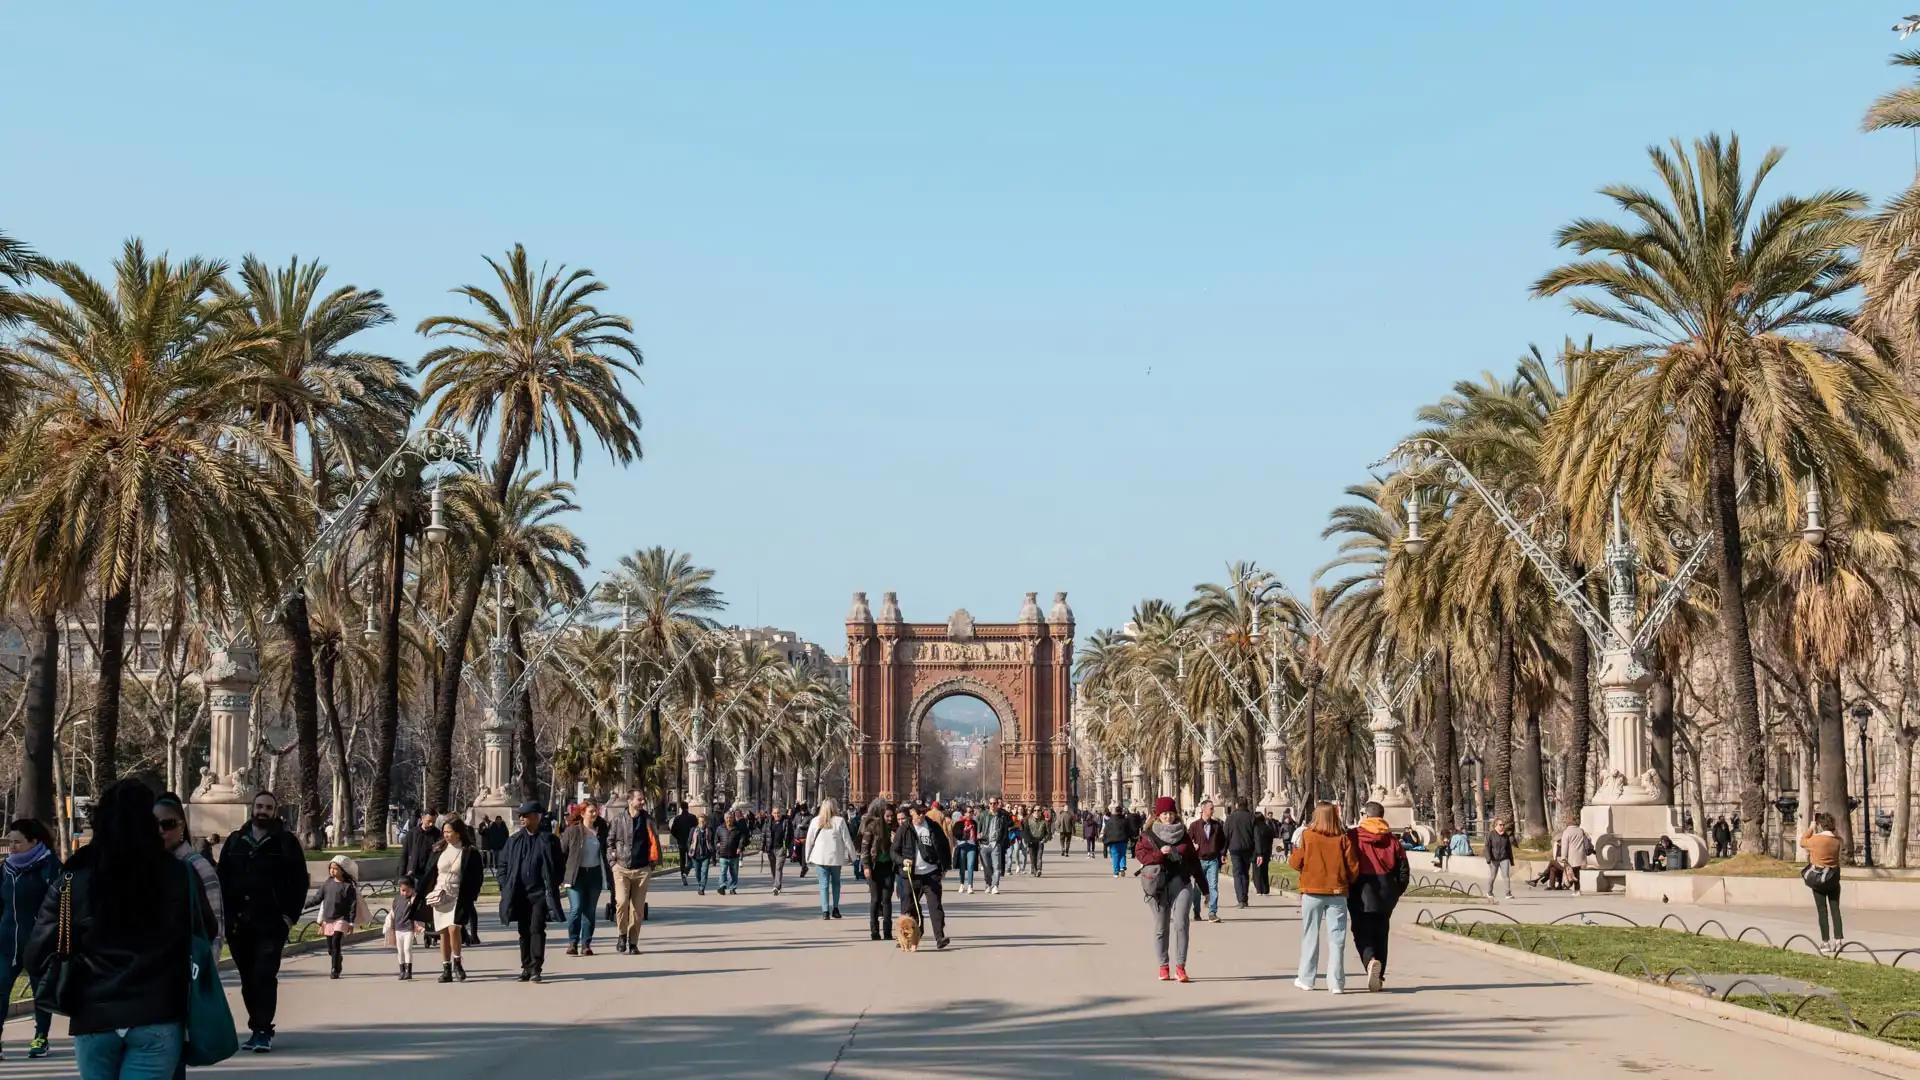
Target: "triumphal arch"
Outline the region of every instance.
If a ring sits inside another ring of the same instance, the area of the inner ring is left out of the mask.
[[[849,764],[851,797],[858,806],[878,796],[896,800],[932,796],[920,790],[920,755],[923,723],[935,703],[953,695],[969,695],[986,703],[998,717],[1001,736],[1000,792],[1010,801],[1059,807],[1067,805],[1074,621],[1064,592],[1056,593],[1051,609],[1043,616],[1034,593],[1027,593],[1019,615],[1012,623],[979,623],[963,608],[943,622],[913,623],[903,620],[895,593],[885,592],[876,618],[864,593],[856,593],[846,623],[848,646],[847,660],[854,731]]]

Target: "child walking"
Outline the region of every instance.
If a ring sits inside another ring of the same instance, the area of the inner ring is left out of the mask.
[[[320,887],[319,921],[327,942],[331,964],[330,979],[339,979],[342,973],[344,937],[360,923],[369,921],[354,878],[356,868],[349,856],[343,854],[334,856],[328,866],[328,879]]]
[[[387,913],[383,929],[386,942],[396,950],[400,981],[412,981],[412,952],[415,935],[419,928],[412,916],[417,887],[412,876],[404,876],[398,881],[396,898]]]

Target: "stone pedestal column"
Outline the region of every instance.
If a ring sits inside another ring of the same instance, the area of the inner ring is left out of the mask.
[[[481,786],[469,811],[468,823],[476,822],[484,816],[502,817],[511,822],[519,802],[517,792],[509,790],[510,761],[514,736],[512,715],[490,708],[485,711],[482,731],[483,745]]]
[[[1159,789],[1154,795],[1175,795],[1178,782],[1175,768],[1171,760],[1163,760],[1159,772]]]
[[[1401,750],[1397,734],[1402,722],[1385,706],[1373,709],[1368,727],[1372,735],[1374,755],[1374,784],[1370,796],[1389,808],[1411,808],[1412,800],[1405,781]]]
[[[697,746],[686,751],[685,764],[688,781],[688,791],[685,796],[690,811],[696,815],[708,812],[707,791],[706,758]]]
[[[1150,806],[1152,801],[1145,796],[1146,782],[1143,762],[1136,756],[1130,759],[1130,774],[1129,805],[1136,807]]]
[[[227,834],[250,821],[252,799],[257,785],[249,770],[252,744],[251,713],[253,694],[260,677],[257,652],[248,645],[236,644],[214,652],[202,674],[210,716],[210,759],[190,800],[192,807],[190,823],[196,837]]]
[[[1204,790],[1199,794],[1202,800],[1210,799],[1219,800],[1219,754],[1213,746],[1207,746],[1201,753],[1202,786]]]
[[[794,794],[795,804],[808,804],[806,779],[804,765],[797,764],[794,771]]]
[[[1270,816],[1275,816],[1284,808],[1285,800],[1282,775],[1284,746],[1281,736],[1276,732],[1269,732],[1262,740],[1263,766],[1263,796],[1259,807]]]

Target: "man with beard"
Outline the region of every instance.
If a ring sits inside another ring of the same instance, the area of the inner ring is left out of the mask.
[[[644,922],[648,887],[653,868],[660,859],[658,840],[646,810],[644,797],[638,789],[633,789],[624,807],[615,807],[610,814],[608,865],[612,868],[617,953],[638,952],[638,935]]]
[[[308,876],[304,854],[297,839],[283,827],[275,794],[263,791],[253,798],[251,823],[232,833],[225,841],[217,868],[227,920],[230,951],[241,982],[250,1035],[240,1049],[260,1053],[270,1052],[277,1006],[277,980],[288,932],[303,910],[308,892]]]

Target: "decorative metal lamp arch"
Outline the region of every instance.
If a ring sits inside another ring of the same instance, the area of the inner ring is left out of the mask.
[[[972,696],[984,702],[993,710],[1000,725],[1003,747],[1022,741],[1022,720],[1011,699],[993,686],[963,673],[941,681],[927,688],[910,704],[908,729],[914,742],[922,741],[922,724],[932,707],[945,698],[956,696]]]

